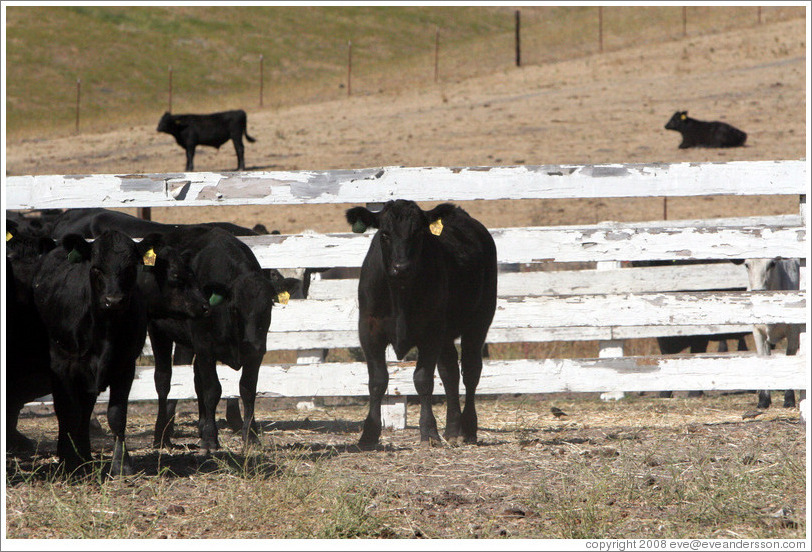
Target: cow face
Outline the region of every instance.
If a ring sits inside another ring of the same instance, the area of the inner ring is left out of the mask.
[[[161,132],[172,134],[176,126],[176,124],[172,116],[169,112],[165,112],[161,118],[156,131]]]
[[[232,289],[233,305],[238,326],[241,331],[241,350],[248,354],[264,354],[266,348],[267,334],[270,325],[272,307],[277,295],[273,284],[261,274],[249,273],[241,276],[235,281]]]
[[[388,201],[380,212],[374,213],[363,207],[356,207],[348,210],[345,216],[355,231],[363,227],[379,228],[376,238],[381,251],[385,272],[388,277],[401,282],[410,280],[416,274],[425,242],[434,238],[430,226],[436,220],[430,220],[428,214],[412,201],[402,200]]]
[[[31,300],[31,289],[34,278],[39,268],[42,256],[56,246],[55,242],[50,238],[33,236],[24,231],[20,231],[15,221],[7,220],[6,249],[7,267],[13,267],[8,274],[8,278],[13,279],[13,287],[17,300],[21,304],[28,304]]]
[[[147,300],[149,315],[154,318],[195,318],[208,315],[210,308],[208,299],[204,296],[190,267],[179,251],[164,243],[164,239],[160,234],[152,233],[143,238],[137,247],[142,263],[139,271],[138,282]]]
[[[681,128],[682,124],[687,118],[687,111],[678,111],[674,113],[674,114],[665,126],[665,129],[673,130],[677,130]]]
[[[69,261],[73,263],[89,262],[89,275],[92,299],[96,307],[103,311],[114,312],[121,311],[127,307],[136,288],[137,266],[140,260],[135,243],[123,233],[115,231],[106,231],[90,243],[80,236],[75,234],[66,235],[61,244],[67,253]]]
[[[767,258],[765,259],[748,259],[744,261],[745,266],[748,272],[748,291],[753,291],[773,289],[777,289],[777,286],[771,285],[771,281],[775,278],[775,270],[779,260],[778,258],[771,259]]]

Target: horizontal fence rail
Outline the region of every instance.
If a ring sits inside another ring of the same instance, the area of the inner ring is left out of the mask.
[[[628,357],[622,356],[622,339],[750,332],[754,323],[806,323],[808,270],[803,266],[799,291],[747,292],[746,268],[729,262],[647,267],[620,267],[623,261],[721,261],[749,258],[807,258],[808,248],[805,195],[809,174],[807,161],[760,161],[756,162],[507,167],[417,168],[392,167],[354,170],[6,177],[6,208],[139,207],[225,205],[286,205],[332,203],[373,204],[396,198],[430,202],[510,199],[704,196],[709,195],[800,195],[802,213],[794,215],[626,223],[610,222],[591,225],[492,229],[500,265],[497,310],[487,338],[490,343],[597,340],[602,352],[598,359],[486,360],[479,393],[538,393],[564,391],[620,391],[778,389],[805,387],[808,356],[805,335],[799,355],[760,357],[753,353]],[[347,267],[355,277],[333,280],[316,274],[306,298],[274,306],[267,342],[269,351],[298,350],[300,363],[262,366],[258,388],[260,395],[296,397],[367,395],[367,368],[363,362],[323,362],[325,348],[358,348],[357,274],[375,232],[277,235],[242,237],[264,268],[289,269]],[[412,381],[413,363],[390,361],[390,396],[416,394]],[[176,367],[170,397],[195,398],[191,366]],[[139,367],[131,399],[155,399],[152,366]],[[218,365],[224,397],[239,397],[239,372]],[[435,377],[435,393],[443,393],[441,380]],[[562,267],[561,263],[577,263],[577,269]],[[519,265],[523,272],[508,272]]]
[[[402,197],[418,201],[596,198],[727,195],[779,195],[804,194],[809,177],[806,161],[751,161],[753,162],[651,164],[561,165],[501,167],[419,168],[390,167],[352,170],[104,175],[81,175],[11,176],[6,178],[6,209],[105,207],[141,207],[239,205],[281,205],[327,203],[373,203]]]

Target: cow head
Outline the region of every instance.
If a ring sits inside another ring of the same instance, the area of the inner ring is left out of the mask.
[[[96,307],[103,311],[113,312],[122,310],[128,306],[136,288],[137,269],[140,259],[135,243],[126,235],[117,231],[105,231],[91,243],[76,234],[69,234],[63,238],[62,245],[70,263],[89,263],[89,275],[92,299]]]
[[[390,278],[399,281],[410,281],[417,273],[420,263],[422,252],[427,242],[438,239],[442,231],[442,217],[456,208],[451,204],[442,204],[429,211],[423,211],[415,202],[406,200],[388,201],[380,212],[373,212],[363,207],[355,207],[346,211],[346,218],[356,232],[362,232],[368,227],[377,228],[378,232],[375,238],[379,244],[386,274]]]
[[[737,259],[733,261],[736,264],[744,264],[747,270],[748,276],[747,291],[756,291],[774,289],[780,289],[776,282],[777,279],[776,268],[781,259],[780,257],[772,258]]]
[[[156,131],[161,132],[172,134],[174,129],[176,125],[174,120],[172,116],[169,112],[165,112],[161,118]]]
[[[25,230],[20,230],[15,221],[7,219],[6,249],[7,268],[10,269],[7,275],[7,286],[12,286],[16,297],[20,304],[28,304],[31,300],[31,289],[34,278],[39,268],[43,255],[57,246],[52,238],[31,235]]]
[[[673,130],[677,130],[682,127],[682,123],[687,119],[687,111],[678,111],[674,113],[674,114],[665,126],[665,129]]]
[[[165,243],[164,237],[157,233],[150,233],[138,243],[137,248],[142,261],[138,277],[138,282],[145,296],[150,316],[154,318],[194,318],[208,315],[210,310],[208,298],[204,296],[187,261],[177,249]]]

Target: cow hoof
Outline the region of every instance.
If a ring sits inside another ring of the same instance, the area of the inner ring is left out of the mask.
[[[357,445],[358,449],[362,451],[370,451],[375,450],[378,446],[378,442],[366,441],[359,441]]]
[[[447,436],[445,438],[447,444],[452,447],[457,447],[463,444],[463,440],[461,436],[457,435],[459,436],[455,436],[451,437]]]

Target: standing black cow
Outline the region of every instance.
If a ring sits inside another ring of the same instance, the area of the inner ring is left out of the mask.
[[[35,308],[32,290],[34,278],[38,271],[44,254],[56,247],[54,241],[48,238],[31,236],[26,230],[19,227],[15,220],[9,219],[7,223],[6,246],[6,339],[6,430],[8,450],[13,452],[34,451],[34,444],[17,430],[17,423],[20,411],[26,403],[51,392],[49,344],[45,326]]]
[[[173,115],[166,111],[160,120],[156,131],[171,134],[179,145],[186,150],[186,171],[193,171],[193,162],[196,146],[203,145],[218,148],[228,140],[232,140],[236,151],[238,162],[238,170],[245,170],[243,136],[251,143],[256,140],[247,134],[247,117],[244,110],[232,110],[204,115],[190,114]]]
[[[58,247],[46,254],[33,285],[34,303],[48,331],[54,404],[59,426],[57,449],[59,457],[71,472],[91,457],[89,430],[90,419],[98,394],[109,387],[110,395],[107,412],[108,421],[114,438],[112,474],[132,474],[133,468],[124,442],[128,399],[135,371],[135,362],[143,347],[147,326],[147,308],[142,294],[137,285],[137,270],[151,245],[145,241],[137,244],[120,232],[110,231],[100,235],[91,244],[76,234],[66,236]]]
[[[707,122],[689,118],[686,111],[677,111],[665,125],[665,129],[681,132],[682,141],[678,148],[704,147],[719,148],[743,146],[747,138],[747,134],[727,123],[717,121]]]
[[[425,212],[413,201],[398,200],[387,202],[381,211],[376,213],[362,207],[351,208],[345,214],[354,231],[362,231],[367,227],[378,228],[362,266],[359,284],[359,332],[369,371],[370,406],[359,445],[367,448],[378,444],[381,431],[381,401],[388,385],[388,374],[384,351],[390,345],[401,360],[413,346],[418,348],[418,358],[414,374],[414,382],[421,404],[420,426],[421,444],[427,446],[440,442],[436,421],[431,409],[434,371],[437,364],[447,397],[447,420],[444,436],[449,443],[475,443],[477,439],[477,418],[475,406],[475,394],[482,368],[482,348],[495,311],[497,274],[495,243],[486,228],[457,206],[446,203]],[[460,410],[458,353],[453,341],[461,336],[461,372],[466,391],[464,411]]]
[[[149,334],[155,357],[155,382],[159,399],[155,433],[156,445],[169,446],[174,422],[168,396],[172,371],[172,342],[193,353],[195,386],[200,411],[199,430],[203,454],[219,447],[215,413],[222,391],[216,371],[217,360],[236,370],[242,370],[239,387],[244,410],[243,437],[245,443],[257,441],[258,430],[254,416],[254,408],[259,367],[266,350],[267,333],[270,325],[272,306],[278,295],[276,287],[264,274],[251,249],[224,229],[198,226],[170,230],[164,237],[188,255],[191,267],[211,305],[211,314],[208,318],[188,321],[164,320],[150,322]]]

